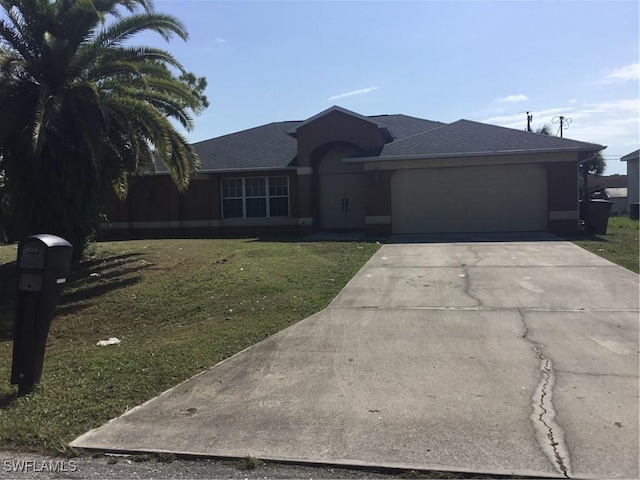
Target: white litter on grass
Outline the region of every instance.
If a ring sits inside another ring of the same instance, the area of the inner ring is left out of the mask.
[[[97,277],[100,275],[97,273],[92,273],[91,272],[90,277]]]
[[[107,340],[101,340],[96,343],[97,346],[106,346],[111,345],[118,344],[121,342],[118,338],[114,337],[112,337]]]

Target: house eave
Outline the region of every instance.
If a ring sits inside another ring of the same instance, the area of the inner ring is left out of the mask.
[[[296,171],[298,167],[294,166],[289,166],[285,167],[257,167],[237,168],[215,169],[211,169],[201,170],[197,173],[224,173],[243,172],[243,173],[255,171],[255,172],[276,171]]]
[[[353,157],[342,159],[346,163],[360,163],[381,162],[429,159],[460,158],[494,156],[503,156],[527,154],[573,153],[586,152],[594,153],[602,150],[606,148],[605,146],[597,145],[598,148],[588,149],[581,147],[577,147],[533,150],[531,149],[520,150],[498,151],[468,152],[443,153],[429,154],[393,155],[374,156],[364,157]]]
[[[285,167],[257,167],[235,168],[213,169],[201,169],[196,172],[196,175],[201,174],[231,173],[236,172],[246,173],[249,172],[284,171],[297,171],[297,167],[293,166],[289,166]],[[161,172],[151,172],[145,173],[139,176],[152,176],[169,175],[169,172],[163,171]]]

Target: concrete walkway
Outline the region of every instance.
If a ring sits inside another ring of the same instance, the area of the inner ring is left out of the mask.
[[[437,237],[396,239],[401,243],[384,245],[349,283],[327,309],[271,337],[75,440],[71,446],[109,451],[145,451],[231,457],[251,456],[286,461],[561,477],[638,478],[639,441],[638,356],[639,276],[570,244],[545,235],[533,241],[468,241],[464,236],[445,244]]]

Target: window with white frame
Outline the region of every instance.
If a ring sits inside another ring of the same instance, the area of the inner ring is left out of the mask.
[[[284,176],[273,177],[224,178],[221,183],[223,218],[256,218],[289,217],[289,186],[288,177]]]

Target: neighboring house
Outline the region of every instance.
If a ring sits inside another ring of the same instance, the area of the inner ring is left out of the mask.
[[[639,194],[640,179],[639,162],[640,150],[637,150],[622,157],[620,160],[627,163],[627,194],[629,209],[631,212],[631,205],[640,203]]]
[[[593,174],[588,174],[588,185],[590,190],[596,189],[613,188],[627,188],[627,175],[621,175],[617,174],[611,175],[606,175],[602,176]]]
[[[605,199],[612,202],[610,213],[613,216],[628,212],[627,183],[627,175],[621,175],[617,174],[606,176],[602,176],[589,174],[588,185],[591,198]]]
[[[284,234],[307,234],[320,230],[334,231],[361,230],[372,236],[415,233],[536,231],[573,232],[578,228],[578,164],[605,146],[462,120],[447,124],[401,115],[365,116],[334,106],[304,121],[277,122],[193,144],[201,160],[200,172],[192,180],[188,191],[179,194],[165,171],[160,168],[156,174],[133,178],[127,200],[122,203],[111,197],[105,208],[109,222],[102,225],[101,238],[172,236],[206,236]]]
[[[604,188],[604,198],[612,203],[610,214],[612,216],[616,216],[628,212],[628,207],[627,188]]]

